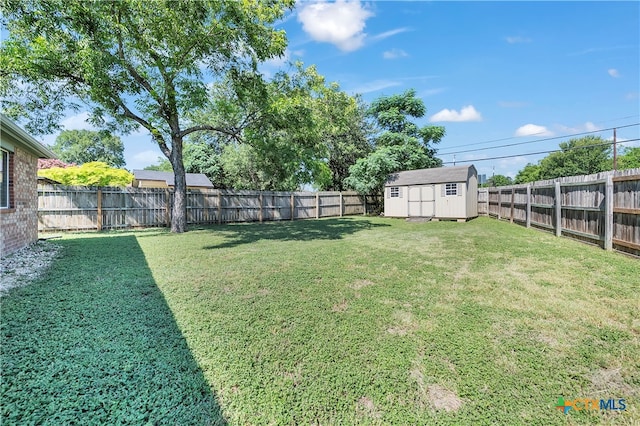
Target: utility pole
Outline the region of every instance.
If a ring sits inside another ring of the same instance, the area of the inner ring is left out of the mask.
[[[453,156],[453,166],[455,166],[456,165],[455,154]]]
[[[614,128],[613,131],[613,170],[616,171],[617,169],[617,151],[616,128]]]

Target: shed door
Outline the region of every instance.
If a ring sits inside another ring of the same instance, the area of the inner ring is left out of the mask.
[[[421,206],[422,216],[435,216],[435,190],[434,185],[426,185],[421,187]]]
[[[422,186],[411,186],[408,190],[408,212],[410,217],[419,217],[434,216],[434,201],[435,203],[434,195],[435,193],[433,185],[424,185]]]

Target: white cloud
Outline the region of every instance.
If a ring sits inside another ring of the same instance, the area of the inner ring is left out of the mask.
[[[478,121],[482,121],[482,117],[480,113],[471,105],[463,107],[459,112],[454,110],[444,109],[430,117],[430,122],[461,122]]]
[[[520,127],[515,131],[515,136],[519,137],[520,136],[552,136],[554,133],[549,130],[544,126],[541,126],[533,124],[527,124]]]
[[[366,35],[363,31],[366,25],[366,20],[373,16],[372,12],[363,7],[358,0],[352,1],[339,0],[335,3],[321,2],[304,5],[298,14],[298,19],[302,24],[304,31],[317,41],[332,43],[345,52],[354,51],[363,46]]]
[[[399,28],[381,33],[371,37],[372,42],[373,41],[379,41],[393,36],[404,32],[410,31],[410,29],[406,27],[401,27],[403,28]]]
[[[573,127],[566,126],[562,125],[556,125],[555,127],[560,131],[566,133],[571,133],[594,132],[602,129],[591,122],[585,122],[584,124]]]
[[[376,80],[371,82],[362,84],[362,85],[352,89],[350,92],[361,94],[364,94],[374,92],[388,88],[398,86],[402,84],[398,81],[388,80]]]
[[[87,121],[89,118],[89,113],[87,111],[66,118],[60,123],[65,130],[98,130],[92,124]]]
[[[409,56],[408,53],[401,49],[394,48],[392,49],[384,52],[383,54],[383,58],[386,59],[395,59]]]
[[[507,42],[507,43],[511,44],[524,43],[528,43],[532,41],[532,39],[527,37],[517,36],[509,36],[505,38]]]
[[[619,70],[612,68],[608,70],[608,74],[613,78],[620,78]]]
[[[594,124],[595,123],[590,122],[586,122],[584,125],[585,130],[590,132],[591,131],[597,131],[602,129]]]

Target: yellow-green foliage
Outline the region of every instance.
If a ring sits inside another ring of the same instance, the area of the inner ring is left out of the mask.
[[[126,170],[109,167],[106,163],[100,162],[89,162],[79,166],[75,166],[64,168],[54,168],[39,170],[37,175],[51,179],[66,185],[95,186],[126,186],[132,182],[134,176]]]

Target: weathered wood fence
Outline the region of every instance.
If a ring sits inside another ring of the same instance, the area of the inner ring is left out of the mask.
[[[531,227],[546,229],[555,232],[556,237],[562,235],[597,244],[608,250],[614,249],[640,255],[640,168],[614,172],[605,172],[593,175],[566,177],[555,180],[538,181],[523,185],[516,185],[493,188],[479,188],[478,193],[478,213]]]
[[[56,185],[39,185],[38,190],[38,205],[39,231],[117,229],[121,228],[170,226],[171,202],[172,195],[170,190],[153,188],[71,187]],[[289,220],[364,214],[372,212],[380,201],[376,196],[361,196],[354,192],[291,192],[211,190],[187,190],[187,223],[192,224],[215,224],[235,222]]]

